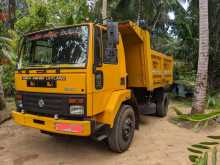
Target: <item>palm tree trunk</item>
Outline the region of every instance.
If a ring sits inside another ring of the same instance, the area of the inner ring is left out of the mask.
[[[208,13],[208,0],[199,0],[200,21],[200,27],[199,25],[200,30],[200,34],[199,35],[200,39],[199,44],[199,54],[198,65],[197,74],[196,85],[195,89],[194,94],[193,104],[191,113],[193,114],[200,113],[204,113],[205,108],[206,104],[207,89],[208,79],[208,71],[209,53],[209,32]]]
[[[15,18],[16,2],[15,0],[9,0],[9,6],[8,11],[9,15],[10,27],[12,29],[14,29]]]
[[[107,8],[108,4],[107,6],[107,0],[103,0],[102,3],[102,14],[103,24],[106,24],[107,14]]]
[[[2,68],[0,65],[0,110],[3,110],[6,106],[5,100],[4,97],[3,85],[2,81],[1,77],[2,79]]]
[[[138,14],[137,21],[138,25],[139,25],[141,18],[141,0],[138,0]]]

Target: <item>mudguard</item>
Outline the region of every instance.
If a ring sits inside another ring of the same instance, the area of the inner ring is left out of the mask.
[[[96,115],[96,120],[101,123],[108,124],[112,128],[114,124],[114,120],[118,111],[119,111],[120,107],[122,104],[124,102],[130,99],[131,99],[131,90],[127,89],[123,90],[114,91],[111,96],[107,104],[106,105],[104,112],[97,116]]]

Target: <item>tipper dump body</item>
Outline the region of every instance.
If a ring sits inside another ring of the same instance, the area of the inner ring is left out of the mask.
[[[134,23],[129,21],[130,22],[119,23],[119,30],[122,36],[125,52],[126,63],[126,67],[128,75],[128,87],[134,88],[137,87],[143,87],[150,91],[160,87],[164,87],[173,83],[173,58],[170,56],[168,56],[151,49],[151,41],[149,32],[142,29]]]

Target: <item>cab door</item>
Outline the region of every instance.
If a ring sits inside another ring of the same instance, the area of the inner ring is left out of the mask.
[[[107,32],[104,28],[97,26],[95,26],[94,39],[94,60],[96,64],[94,65],[97,66],[93,68],[94,82],[93,89],[94,87],[93,98],[93,115],[98,114],[104,111],[106,105],[113,91],[118,90],[122,87],[121,80],[120,65],[120,61],[118,57],[118,55],[109,57],[107,55],[105,52],[105,48],[107,47]]]

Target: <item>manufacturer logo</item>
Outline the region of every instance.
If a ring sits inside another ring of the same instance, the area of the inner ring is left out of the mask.
[[[40,99],[38,102],[38,106],[41,108],[43,108],[45,104],[43,99]]]

